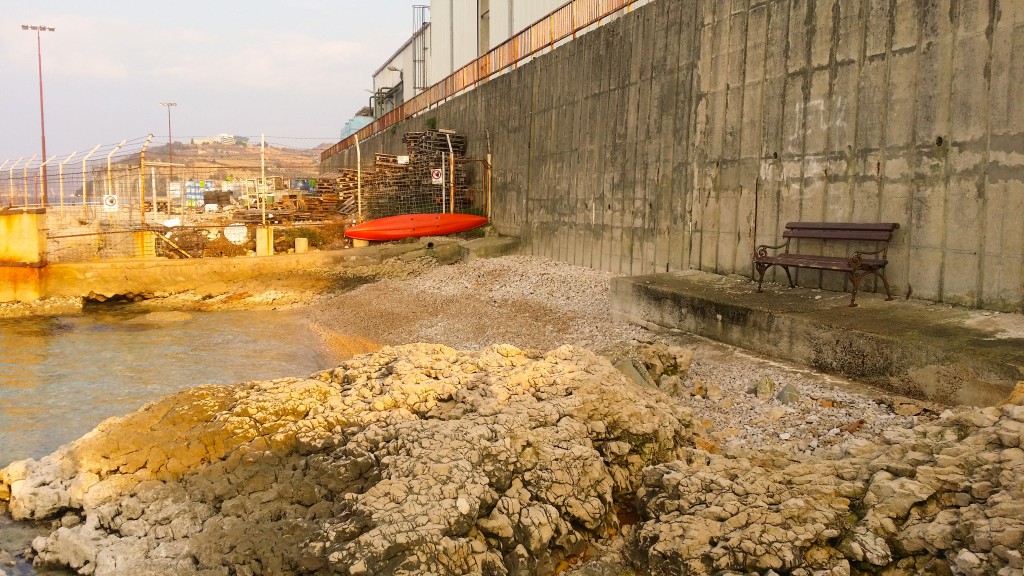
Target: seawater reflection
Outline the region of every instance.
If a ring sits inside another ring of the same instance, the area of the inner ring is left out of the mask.
[[[0,319],[0,468],[18,459],[41,457],[67,442],[80,437],[108,417],[127,414],[147,402],[190,386],[207,383],[222,384],[287,376],[303,376],[327,366],[329,358],[319,340],[300,315],[293,312],[266,311],[130,314],[110,308],[71,317],[16,319]]]

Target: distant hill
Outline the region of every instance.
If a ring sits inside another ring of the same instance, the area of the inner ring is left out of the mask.
[[[230,177],[238,178],[258,176],[261,168],[261,150],[259,144],[226,144],[216,143],[190,144],[175,142],[173,148],[173,163],[185,165],[174,170],[183,170],[188,178],[221,180]],[[330,144],[322,144],[314,148],[302,149],[266,145],[265,150],[265,169],[267,176],[278,176],[286,178],[313,178],[319,173],[320,152]],[[168,145],[150,145],[146,153],[146,163],[165,163],[169,161]],[[140,158],[137,153],[120,160],[119,164],[137,164]]]

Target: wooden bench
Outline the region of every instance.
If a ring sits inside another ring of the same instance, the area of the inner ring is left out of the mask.
[[[840,223],[818,222],[788,222],[783,233],[784,243],[776,246],[758,245],[755,251],[752,263],[759,274],[757,293],[761,293],[764,274],[772,266],[781,266],[788,277],[790,287],[795,287],[789,270],[791,267],[843,272],[847,273],[852,284],[851,307],[857,306],[855,301],[859,285],[865,276],[874,275],[881,278],[886,290],[888,301],[893,299],[883,270],[888,263],[886,255],[888,244],[899,224],[895,223]],[[795,239],[806,239],[828,241],[834,240],[874,244],[875,251],[856,250],[845,256],[828,256],[796,253],[790,252],[790,243]],[[769,254],[769,250],[785,249],[780,253]]]

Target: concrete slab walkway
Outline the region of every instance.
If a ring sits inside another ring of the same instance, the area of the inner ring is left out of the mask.
[[[945,403],[991,405],[1005,399],[1017,382],[1024,379],[1024,315],[982,311],[901,298],[886,302],[884,294],[858,293],[858,307],[848,307],[850,294],[766,284],[764,293],[756,293],[757,284],[744,276],[724,276],[696,271],[612,279],[612,316],[651,328],[680,329],[764,354],[886,388],[898,394]]]

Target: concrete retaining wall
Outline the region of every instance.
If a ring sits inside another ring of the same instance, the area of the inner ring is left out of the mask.
[[[109,297],[128,294],[171,293],[188,290],[201,290],[211,286],[218,288],[235,282],[253,280],[266,282],[269,290],[275,280],[293,273],[320,268],[336,269],[375,265],[386,259],[400,257],[408,259],[430,256],[447,263],[463,259],[462,248],[455,242],[437,244],[417,242],[333,251],[253,257],[186,259],[140,258],[91,262],[51,264],[41,270],[40,292],[43,297],[85,297],[93,294]]]
[[[1024,82],[1024,4],[1016,0],[973,2],[954,0],[736,0],[658,0],[362,144],[365,159],[377,151],[400,153],[403,132],[424,129],[427,118],[470,135],[489,134],[494,156],[494,225],[503,233],[522,237],[526,252],[632,275],[689,269],[749,275],[754,243],[775,243],[785,222],[793,220],[892,221],[902,225],[890,252],[889,276],[900,295],[1005,311],[1024,311],[1024,108],[1015,96]],[[801,270],[797,281],[805,286],[844,290],[842,275]],[[355,163],[354,149],[325,160],[324,170]],[[469,155],[483,158],[487,142],[474,135]]]
[[[20,301],[29,302],[40,298],[40,270],[45,264],[46,245],[45,226],[45,211],[40,209],[31,209],[15,210],[0,209],[0,302]]]

